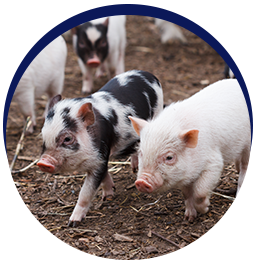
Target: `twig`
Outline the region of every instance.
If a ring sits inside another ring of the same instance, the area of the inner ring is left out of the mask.
[[[19,160],[31,161],[31,162],[35,160],[35,158],[24,156],[19,156],[18,159]]]
[[[182,247],[180,245],[168,239],[157,233],[153,231],[151,231],[151,233],[160,238],[166,241],[179,248],[180,250]]]
[[[189,243],[193,242],[194,241],[189,241],[191,240],[181,235],[177,234],[177,236]]]
[[[63,227],[57,227],[47,230],[50,232],[58,230],[59,230]]]
[[[57,175],[54,176],[56,180],[57,179],[61,179],[76,178],[82,178],[86,177],[85,173],[84,175],[74,175],[60,176],[55,176]]]
[[[30,168],[38,162],[38,159],[35,160],[27,166],[19,170],[13,171],[10,172],[14,174],[16,173],[20,173],[25,171]]]
[[[30,126],[32,122],[30,117],[30,115],[27,119],[23,128],[23,131],[21,135],[20,139],[16,148],[15,154],[11,164],[10,167],[11,172],[15,164],[17,158],[22,147],[22,143],[26,132],[29,127]]]
[[[115,165],[114,167],[113,167],[109,169],[108,168],[108,172],[113,172],[113,174],[117,174],[121,169],[122,171],[122,167],[117,168]]]
[[[116,161],[109,161],[108,164],[115,165],[131,165],[131,162],[126,161],[122,162]]]
[[[120,206],[124,203],[125,203],[128,197],[129,196],[126,196],[125,200],[118,205]]]
[[[151,217],[149,215],[142,212],[139,211],[141,210],[138,210],[135,208],[131,206],[129,207],[131,208],[139,214],[149,217]]]
[[[239,172],[235,169],[229,166],[224,168],[225,170],[237,173]]]
[[[99,233],[95,230],[83,229],[73,228],[69,228],[72,230],[76,232],[87,233],[94,233],[96,234]]]
[[[218,188],[216,188],[215,191],[219,191],[217,192],[227,195],[235,195],[236,193],[236,189],[234,188],[228,189],[230,190],[225,190]]]
[[[217,195],[230,200],[232,201],[236,200],[234,199],[236,198],[225,195],[215,192],[212,191],[213,194]]]
[[[154,50],[150,48],[142,46],[135,46],[134,49],[136,51],[148,53],[154,53]]]
[[[62,211],[64,209],[72,207],[75,207],[74,203],[73,205],[67,205],[59,207],[54,207],[50,209],[55,210],[58,212]]]
[[[63,214],[57,213],[47,213],[37,212],[33,212],[33,214],[42,215],[44,216],[49,215],[59,215],[62,216],[69,215],[71,214],[61,213]]]
[[[236,172],[234,170],[230,170],[223,176],[224,178],[228,176],[234,172]]]
[[[143,207],[154,205],[159,202],[159,201],[162,197],[162,194],[155,202],[146,204],[141,207],[138,211],[141,211]]]

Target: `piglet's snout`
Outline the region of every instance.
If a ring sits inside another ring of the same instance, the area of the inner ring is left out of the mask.
[[[41,171],[50,173],[54,173],[54,172],[56,168],[57,161],[52,157],[48,155],[43,155],[39,161],[38,161],[37,165],[41,170]]]
[[[87,61],[87,65],[90,67],[95,68],[99,66],[101,62],[100,63],[99,57],[98,59],[95,55],[94,57],[90,59]]]
[[[141,192],[146,193],[151,193],[153,191],[153,187],[145,180],[141,179],[137,180],[136,180],[135,184],[137,189]]]
[[[135,183],[137,189],[141,192],[146,193],[150,193],[159,188],[163,184],[163,180],[162,179],[158,174],[157,178],[156,175],[149,174],[147,173],[142,173],[138,178]]]

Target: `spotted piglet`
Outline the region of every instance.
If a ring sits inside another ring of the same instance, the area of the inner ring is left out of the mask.
[[[54,97],[49,106],[49,111],[42,130],[43,142],[43,149],[41,158],[37,164],[42,171],[54,174],[72,172],[79,169],[83,169],[88,174],[79,195],[78,201],[70,218],[68,226],[77,226],[88,211],[92,200],[100,184],[102,185],[102,197],[112,196],[114,184],[112,179],[108,171],[108,161],[110,156],[121,157],[132,155],[132,169],[137,168],[137,160],[136,147],[139,141],[139,137],[134,130],[128,116],[133,116],[146,120],[150,120],[160,113],[163,107],[163,95],[161,86],[157,78],[148,72],[134,70],[119,75],[111,80],[97,92],[85,98],[66,99],[62,101],[60,95]]]
[[[124,64],[126,40],[126,27],[125,29],[126,16],[122,15],[123,16],[114,16],[101,18],[87,22],[76,27],[71,30],[73,34],[73,43],[74,49],[78,57],[78,62],[83,76],[82,93],[87,94],[91,94],[93,87],[93,74],[95,73],[96,77],[100,77],[105,71],[110,77],[123,73],[125,68]]]

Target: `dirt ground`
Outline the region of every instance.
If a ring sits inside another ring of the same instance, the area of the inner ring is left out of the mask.
[[[211,198],[211,204],[209,212],[204,215],[199,214],[196,220],[192,223],[183,220],[185,207],[181,191],[174,189],[165,193],[151,195],[139,193],[133,184],[136,178],[129,165],[117,165],[109,164],[116,187],[115,196],[112,200],[101,202],[101,190],[99,190],[85,219],[78,228],[67,227],[68,221],[77,200],[80,189],[84,179],[83,172],[76,172],[70,175],[51,175],[40,171],[36,165],[21,173],[13,173],[13,178],[18,191],[31,212],[46,229],[60,239],[72,246],[87,253],[106,258],[117,259],[142,259],[155,257],[175,251],[188,245],[199,238],[209,230],[219,221],[229,208],[233,201],[225,197],[213,194]],[[161,44],[158,31],[155,27],[152,18],[137,16],[127,16],[127,27],[126,70],[139,69],[151,72],[159,79],[163,87],[165,104],[184,99],[200,90],[208,84],[223,79],[224,62],[217,52],[201,39],[189,31],[182,29],[188,41],[188,45],[183,45],[178,42],[173,42],[165,45]],[[42,141],[39,135],[43,122],[42,117],[47,98],[43,97],[37,100],[36,110],[37,114],[37,128],[33,135],[25,136],[23,148],[15,165],[14,170],[23,168],[39,157],[41,152]],[[68,43],[68,55],[65,74],[65,82],[63,96],[68,97],[81,97],[81,75],[77,60],[70,43]],[[17,104],[12,102],[8,118],[6,135],[8,159],[11,164],[23,126],[23,118],[17,110]],[[218,188],[216,192],[235,197],[234,191],[237,185],[238,176],[233,165],[227,165],[224,169]],[[95,81],[95,87],[99,88],[107,82],[107,77]]]

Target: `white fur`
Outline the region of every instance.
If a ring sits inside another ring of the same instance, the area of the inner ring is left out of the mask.
[[[233,72],[229,67],[229,76],[230,78],[234,78],[235,77]]]
[[[97,39],[101,36],[101,32],[99,32],[96,28],[90,27],[85,31],[87,32],[85,32],[92,43],[94,45]]]
[[[59,36],[41,51],[35,58],[28,67],[21,78],[16,88],[13,99],[18,102],[21,111],[25,117],[31,116],[32,121],[32,125],[30,128],[30,132],[33,132],[33,128],[36,124],[36,117],[34,111],[34,99],[39,97],[46,93],[50,99],[57,94],[59,94],[62,92],[64,79],[64,72],[67,53],[67,48],[64,39],[60,36]]]
[[[239,173],[239,190],[247,168],[250,150],[250,124],[247,106],[242,92],[237,80],[233,79],[218,81],[204,89],[190,98],[180,102],[174,103],[169,106],[154,120],[144,126],[140,133],[140,146],[139,167],[138,178],[144,173],[150,173],[153,178],[155,174],[162,175],[164,181],[163,190],[175,187],[182,189],[186,200],[186,212],[185,217],[191,220],[196,216],[196,210],[203,213],[208,212],[209,198],[210,192],[216,185],[223,169],[224,163],[231,162],[236,162]],[[187,148],[180,137],[181,132],[193,129],[199,130],[198,142],[196,148]],[[165,153],[175,154],[177,159],[174,165],[167,165],[163,163],[158,163],[161,157],[165,157]],[[198,199],[205,197],[202,202],[197,203]]]
[[[160,19],[155,18],[155,25],[160,29],[161,33],[161,42],[164,43],[168,42],[170,40],[174,40],[178,39],[180,41],[185,44],[187,41],[185,37],[179,27],[172,23],[168,21]]]
[[[128,77],[133,76],[142,76],[137,72],[139,71],[133,70],[129,71],[128,71],[124,73],[121,75],[117,76],[117,81],[119,82],[120,86],[126,86],[131,80],[132,79]]]

